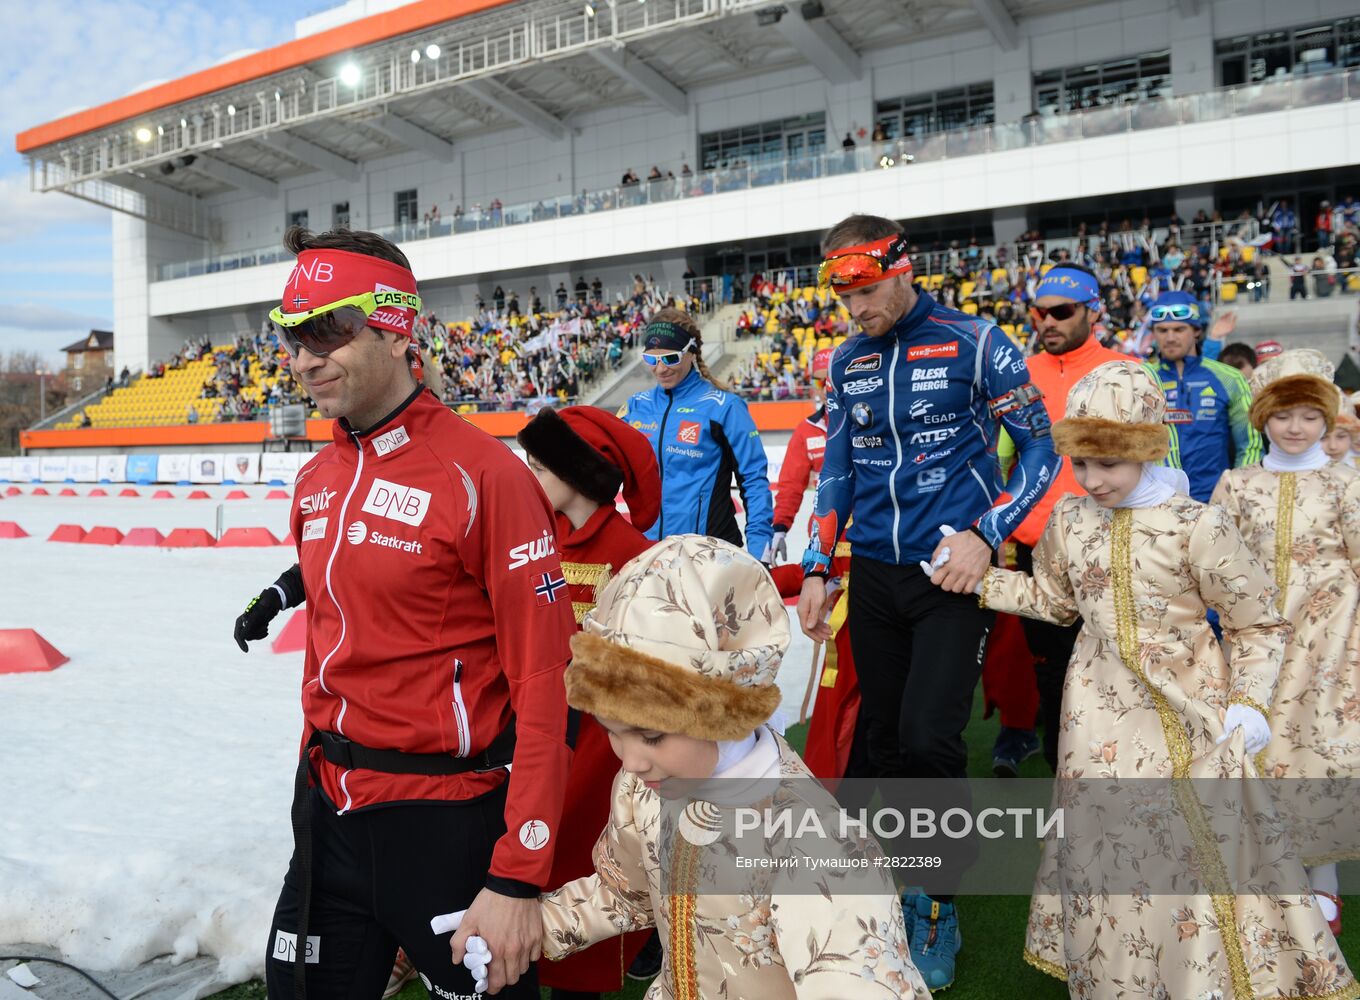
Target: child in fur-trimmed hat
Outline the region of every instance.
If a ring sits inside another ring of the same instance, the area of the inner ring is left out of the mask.
[[[565,677],[569,705],[593,715],[606,730],[622,767],[615,780],[611,817],[595,848],[595,872],[542,897],[544,955],[554,959],[623,932],[657,927],[665,950],[661,974],[647,994],[650,999],[728,996],[734,1000],[788,1000],[810,996],[863,1000],[930,996],[910,958],[900,902],[885,869],[870,866],[850,876],[835,873],[800,893],[789,883],[754,874],[750,885],[708,884],[712,869],[731,869],[733,853],[769,847],[763,837],[748,836],[743,844],[729,836],[731,806],[770,801],[771,788],[811,780],[810,773],[780,735],[765,722],[781,702],[775,677],[789,640],[788,612],[769,574],[752,556],[725,542],[695,534],[665,538],[624,567],[607,586],[573,642],[574,659]],[[818,837],[818,848],[860,857],[877,852],[877,844]],[[688,798],[695,783],[704,783],[702,797]]]

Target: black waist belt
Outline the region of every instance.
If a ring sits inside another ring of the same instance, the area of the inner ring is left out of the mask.
[[[312,741],[321,747],[325,759],[345,769],[364,769],[393,774],[411,774],[431,776],[451,775],[470,772],[486,772],[498,769],[511,763],[515,744],[515,723],[513,717],[504,730],[480,754],[461,758],[448,753],[410,753],[396,750],[371,748],[331,732],[316,730]]]

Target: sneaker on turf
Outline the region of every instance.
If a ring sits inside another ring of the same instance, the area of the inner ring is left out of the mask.
[[[417,971],[407,956],[403,949],[398,949],[397,956],[386,987],[382,995],[383,1000],[389,1000],[401,992],[406,983],[417,975]]]
[[[651,981],[659,974],[662,966],[663,951],[658,934],[654,931],[630,965],[627,971],[627,977],[634,980],[645,981]]]
[[[993,773],[995,777],[1008,778],[1018,777],[1019,763],[1039,753],[1042,744],[1034,731],[1008,727],[1002,727],[994,745],[993,754]]]
[[[912,916],[906,918],[908,927],[911,958],[927,987],[933,992],[945,989],[953,984],[955,976],[956,956],[961,947],[961,934],[955,904],[938,902],[923,894],[917,894],[909,900]]]

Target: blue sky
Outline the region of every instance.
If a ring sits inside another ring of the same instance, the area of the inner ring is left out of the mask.
[[[57,364],[64,360],[58,349],[84,335],[91,327],[112,328],[111,213],[65,195],[30,193],[27,163],[14,149],[15,133],[82,107],[92,107],[127,94],[148,81],[177,78],[244,49],[266,48],[291,39],[297,18],[335,4],[320,0],[237,0],[233,4],[195,0],[0,0],[0,21],[12,30],[12,52],[0,67],[0,189],[0,293],[6,305],[0,313],[0,355],[17,349],[37,350]]]

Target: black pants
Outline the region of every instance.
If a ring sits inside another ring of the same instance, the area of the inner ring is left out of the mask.
[[[1062,626],[1025,617],[1020,618],[1027,644],[1036,661],[1034,667],[1039,697],[1039,716],[1043,731],[1043,750],[1045,759],[1056,775],[1058,760],[1058,743],[1061,720],[1062,693],[1067,669],[1082,622],[1079,617],[1072,625]],[[1017,568],[1024,573],[1033,573],[1033,549],[1017,543]]]
[[[399,946],[405,950],[433,997],[473,997],[475,984],[467,970],[452,963],[447,934],[434,936],[428,923],[434,915],[467,908],[483,886],[495,842],[504,832],[505,785],[496,791],[467,802],[401,804],[340,816],[315,786],[310,790],[313,844],[313,894],[308,933],[312,946],[305,965],[309,1000],[379,1000],[385,987]],[[291,861],[276,908],[266,957],[266,978],[270,1000],[292,1000],[294,947],[300,880],[296,856]],[[497,997],[539,1000],[536,975],[533,967],[515,986],[505,988]]]

